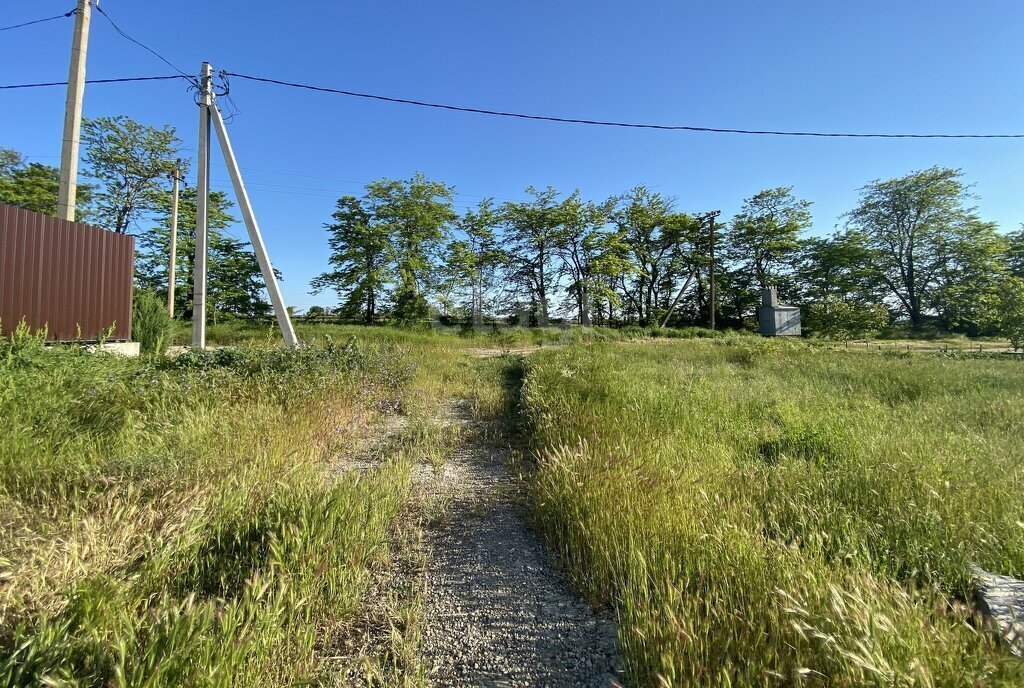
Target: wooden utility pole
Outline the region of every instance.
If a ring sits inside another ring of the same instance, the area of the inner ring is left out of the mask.
[[[174,318],[176,267],[176,253],[178,218],[179,192],[179,184],[182,180],[180,166],[181,162],[178,158],[172,178],[172,198],[170,240],[170,253],[168,269],[168,299],[167,304],[169,317]]]
[[[75,215],[81,119],[85,85],[87,52],[92,0],[78,0],[75,16],[75,24],[71,51],[61,155],[57,207],[57,217],[74,222]]]
[[[720,213],[720,211],[714,211],[709,213],[710,227],[709,225],[710,238],[709,292],[710,312],[710,328],[713,332],[716,327],[716,297],[715,274],[715,234],[716,218]]]

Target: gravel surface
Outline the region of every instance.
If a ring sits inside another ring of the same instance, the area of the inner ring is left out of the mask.
[[[436,686],[621,686],[621,661],[616,646],[614,622],[606,612],[595,614],[588,605],[571,591],[564,577],[553,568],[551,558],[540,538],[528,528],[515,507],[515,483],[507,468],[507,453],[475,439],[474,424],[465,405],[457,402],[448,408],[442,421],[460,427],[460,442],[447,463],[438,468],[421,467],[417,482],[426,499],[444,507],[443,515],[427,526],[427,538],[432,554],[426,572],[424,652]]]

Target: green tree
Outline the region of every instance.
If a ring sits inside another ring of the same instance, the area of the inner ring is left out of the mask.
[[[219,233],[210,237],[210,254],[207,292],[214,322],[219,314],[233,315],[251,319],[267,318],[273,310],[265,297],[266,285],[258,261],[248,242]],[[275,269],[275,278],[281,280],[281,272]]]
[[[885,286],[870,267],[870,251],[859,232],[836,233],[833,237],[811,237],[802,242],[796,273],[798,297],[803,306],[805,329],[811,333],[840,338],[848,338],[880,329],[889,323],[889,313],[883,302],[886,294]]]
[[[1011,275],[1022,278],[1024,278],[1024,228],[1015,232],[1006,235],[1005,251],[1005,258],[1007,269]]]
[[[160,199],[165,197],[170,175],[174,172],[181,142],[176,136],[173,127],[165,126],[159,129],[139,123],[125,116],[83,119],[82,138],[86,151],[84,158],[86,165],[85,174],[97,182],[97,189],[94,195],[94,214],[98,225],[123,235],[146,215],[157,210]]]
[[[257,260],[249,244],[226,234],[225,230],[239,220],[230,215],[233,205],[224,192],[214,191],[210,193],[207,271],[207,299],[214,322],[222,314],[251,318],[266,317],[271,311],[264,294],[265,286]],[[139,238],[139,253],[136,263],[136,280],[140,287],[150,290],[167,300],[171,203],[170,194],[165,194],[154,201],[155,226]],[[196,188],[186,186],[180,194],[175,277],[175,312],[187,317],[191,314],[193,303],[193,272],[195,249]]]
[[[582,326],[591,326],[591,314],[595,299],[603,301],[609,298],[607,285],[615,283],[628,269],[627,247],[622,240],[622,235],[617,229],[610,231],[608,226],[614,202],[610,201],[600,204],[583,200],[578,190],[562,201],[558,208],[558,229],[555,241],[555,252],[562,261],[562,274],[568,278],[568,293],[575,302],[576,317]]]
[[[881,303],[886,295],[886,288],[871,265],[871,251],[862,235],[857,232],[839,232],[830,237],[811,237],[802,241],[797,267],[799,299],[805,303],[822,300],[838,300],[858,304]]]
[[[997,232],[995,224],[982,222],[970,217],[961,230],[941,239],[940,253],[943,257],[936,288],[932,294],[931,308],[938,314],[943,329],[977,335],[993,330],[997,324],[1001,282],[1007,270],[1006,257],[1007,238]]]
[[[863,303],[845,300],[833,296],[829,296],[811,303],[804,308],[804,328],[807,332],[828,337],[846,339],[858,336],[884,328],[889,323],[889,314],[885,306],[879,303]]]
[[[318,294],[327,289],[333,289],[339,297],[341,314],[346,317],[358,317],[368,324],[376,320],[385,298],[387,286],[391,278],[391,254],[390,237],[387,228],[375,222],[360,200],[350,195],[338,200],[332,223],[325,225],[329,235],[331,270],[320,275],[311,282],[312,293]]]
[[[431,287],[436,256],[449,225],[457,218],[452,206],[453,189],[442,182],[431,181],[419,172],[408,180],[382,180],[370,183],[362,202],[373,223],[388,235],[390,242],[390,252],[397,280],[394,288],[392,317],[401,322],[417,322],[430,315],[426,295]]]
[[[308,308],[304,314],[304,318],[309,321],[326,317],[328,314],[327,309],[318,305],[313,305]]]
[[[554,263],[560,221],[556,190],[550,187],[542,191],[530,186],[525,191],[534,197],[530,200],[503,204],[501,213],[510,257],[509,276],[529,298],[539,326],[546,327],[549,323],[550,300],[556,288],[558,275]]]
[[[22,154],[15,150],[3,147],[0,147],[0,177],[11,174],[14,170],[25,165],[26,161]]]
[[[55,167],[45,165],[38,163],[27,163],[19,153],[10,149],[0,148],[0,202],[5,204],[48,215],[55,216],[57,211],[57,197],[59,185],[59,170]],[[89,209],[92,197],[92,186],[82,184],[77,187],[76,217],[77,221],[88,221],[90,217]]]
[[[811,226],[810,202],[798,199],[793,195],[791,186],[764,190],[745,200],[740,212],[733,219],[730,232],[725,237],[724,254],[741,273],[750,275],[757,289],[765,289],[771,286],[778,286],[785,295],[790,286],[784,278],[795,262],[800,248],[799,234]]]
[[[630,248],[632,269],[622,274],[621,285],[627,317],[632,316],[643,326],[656,322],[660,304],[667,304],[678,266],[679,248],[684,239],[685,225],[672,221],[672,201],[639,185],[617,200],[610,217],[620,232],[621,240]]]
[[[896,308],[908,318],[915,330],[921,329],[936,300],[937,292],[941,287],[948,247],[955,237],[969,234],[969,226],[977,219],[972,208],[966,207],[967,189],[961,181],[962,172],[955,169],[933,167],[901,178],[872,182],[861,189],[860,203],[848,216],[847,226],[861,233],[870,252],[870,267],[887,288],[888,295],[895,301]]]
[[[1000,286],[1000,301],[998,309],[998,324],[1000,333],[1009,339],[1015,351],[1024,348],[1024,279],[1012,276],[1004,279]]]
[[[454,289],[468,289],[469,296],[468,308],[473,324],[481,325],[484,310],[489,308],[493,310],[495,305],[490,297],[499,269],[507,263],[508,256],[500,247],[496,228],[500,220],[499,214],[493,205],[493,198],[481,200],[475,210],[466,210],[457,220],[455,226],[461,238],[453,239],[446,248],[444,263],[446,272]]]

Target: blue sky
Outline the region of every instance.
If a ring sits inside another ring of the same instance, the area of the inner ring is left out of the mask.
[[[705,2],[509,1],[361,2],[314,1],[264,2],[178,0],[174,3],[103,0],[101,5],[123,29],[192,73],[205,58],[217,69],[422,100],[563,116],[721,127],[861,131],[1010,133],[1024,132],[1024,53],[1019,49],[1024,6],[1020,1]],[[1024,140],[952,141],[801,139],[608,129],[499,119],[309,93],[235,80],[231,93],[239,111],[229,128],[273,262],[284,272],[283,293],[291,305],[332,304],[333,296],[310,297],[307,282],[327,266],[325,223],[339,194],[358,194],[363,183],[384,176],[405,178],[418,171],[457,186],[457,207],[473,206],[483,195],[516,200],[531,183],[602,199],[640,183],[677,198],[680,210],[736,212],[743,199],[768,186],[793,186],[796,194],[813,202],[814,234],[829,233],[857,200],[857,189],[867,182],[935,165],[960,167],[974,187],[981,215],[1010,231],[1024,222]],[[89,116],[124,114],[153,125],[173,124],[194,156],[197,116],[192,97],[178,81],[147,84],[89,86],[84,111]],[[0,91],[0,143],[48,164],[58,163],[64,90]],[[0,33],[0,84],[66,79],[72,19]],[[90,78],[168,74],[167,66],[117,35],[101,16],[94,14],[88,68]],[[74,6],[73,0],[0,0],[0,26],[60,13]],[[226,168],[213,165],[214,186],[229,187]]]

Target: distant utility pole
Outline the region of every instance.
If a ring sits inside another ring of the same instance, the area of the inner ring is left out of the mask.
[[[97,0],[78,0],[75,16],[75,26],[72,41],[62,145],[57,206],[57,217],[74,222],[75,213],[82,105],[84,97],[88,41],[92,2]]]
[[[168,270],[168,300],[167,304],[169,317],[174,318],[176,256],[176,252],[178,220],[179,188],[179,184],[182,180],[180,168],[181,159],[177,159],[172,178],[172,198],[170,240],[170,254]]]
[[[714,211],[709,213],[710,227],[709,225],[710,239],[709,293],[710,309],[710,328],[713,332],[716,327],[715,315],[716,307],[715,265],[715,235],[716,219],[721,211]]]

